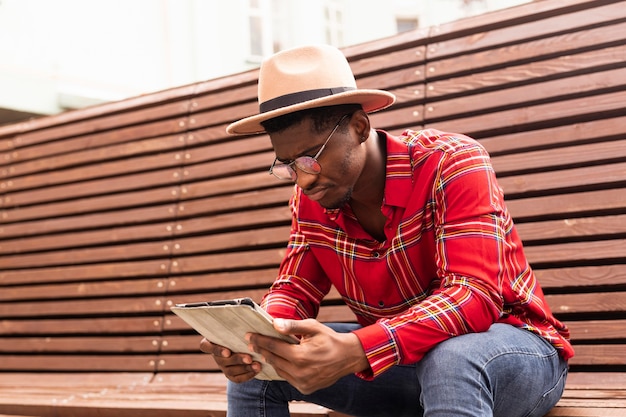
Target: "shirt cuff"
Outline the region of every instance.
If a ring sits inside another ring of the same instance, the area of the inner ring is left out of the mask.
[[[380,323],[371,325],[358,329],[353,332],[359,339],[363,348],[370,365],[370,369],[355,374],[362,379],[371,380],[384,372],[393,366],[399,363],[399,353],[397,344],[390,330]]]

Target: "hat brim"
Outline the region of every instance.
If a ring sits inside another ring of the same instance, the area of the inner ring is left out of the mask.
[[[365,112],[370,113],[381,110],[390,106],[395,102],[395,95],[389,92],[380,90],[353,90],[312,100],[306,101],[296,104],[242,119],[229,125],[226,130],[228,134],[237,135],[254,134],[266,132],[260,122],[290,113],[311,108],[345,104],[361,104]]]

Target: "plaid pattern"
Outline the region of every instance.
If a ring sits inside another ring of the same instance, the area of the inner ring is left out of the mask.
[[[437,344],[451,337],[471,332],[484,332],[495,322],[504,322],[536,333],[554,345],[565,359],[573,355],[568,329],[552,316],[541,289],[527,261],[487,153],[481,145],[469,137],[431,130],[405,131],[399,138],[378,131],[387,137],[387,177],[382,210],[387,218],[385,242],[378,242],[362,229],[349,206],[336,210],[325,210],[309,199],[296,186],[290,204],[293,215],[292,229],[287,251],[276,280],[263,300],[264,307],[275,317],[296,318],[316,317],[321,301],[333,284],[364,327],[356,331],[372,369],[359,376],[372,378],[394,365],[414,363]]]

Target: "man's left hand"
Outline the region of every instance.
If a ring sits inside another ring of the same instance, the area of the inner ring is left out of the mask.
[[[272,365],[280,375],[303,394],[309,394],[333,384],[340,378],[351,373],[362,371],[370,367],[358,337],[352,333],[338,333],[314,319],[298,320],[274,319],[274,326],[280,333],[294,335],[300,338],[300,344],[290,344],[278,339],[257,334],[248,334],[247,338],[250,344],[249,348],[263,356],[266,362]]]

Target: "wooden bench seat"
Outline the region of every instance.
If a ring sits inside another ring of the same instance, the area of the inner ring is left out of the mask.
[[[274,157],[267,135],[228,137],[224,131],[229,122],[256,112],[256,70],[108,104],[0,127],[0,415],[41,416],[225,416],[225,380],[210,356],[199,352],[200,337],[168,309],[176,303],[242,296],[259,299],[274,278],[289,234],[290,218],[287,202],[293,186],[276,180],[266,172]],[[435,128],[472,135],[487,148],[529,258],[554,313],[570,327],[575,351],[564,396],[549,417],[626,416],[626,157],[625,97],[626,83],[625,1],[612,0],[546,0],[345,48],[361,88],[380,88],[395,92],[399,101],[390,109],[370,115],[374,125],[397,135],[405,129]],[[334,289],[325,300],[318,319],[325,321],[355,320]],[[292,416],[342,416],[338,413],[310,404],[293,404]]]

